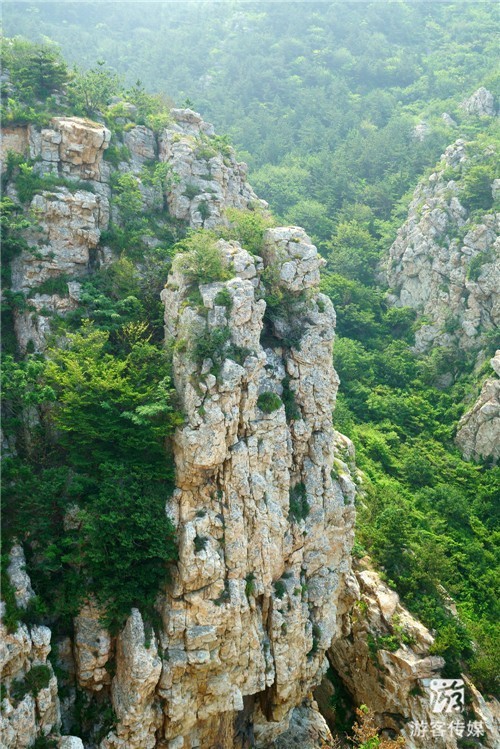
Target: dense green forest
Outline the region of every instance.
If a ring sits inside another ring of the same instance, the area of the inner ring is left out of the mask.
[[[460,111],[459,103],[481,84],[495,92],[499,74],[492,71],[495,48],[495,5],[487,3],[221,3],[124,4],[46,3],[4,8],[6,34],[22,34],[38,43],[51,62],[51,85],[33,74],[32,50],[18,43],[15,62],[6,54],[14,79],[16,104],[7,104],[8,121],[40,121],[57,111],[102,115],[115,132],[109,158],[121,148],[111,100],[125,86],[127,99],[139,105],[139,120],[158,128],[164,123],[166,94],[178,105],[189,104],[228,135],[251,168],[250,180],[260,196],[268,200],[277,220],[305,226],[328,261],[322,287],[334,302],[338,317],[334,361],[342,382],[334,418],[336,427],[354,440],[364,480],[359,500],[356,554],[370,553],[411,610],[437,632],[435,651],[446,657],[449,676],[465,663],[484,691],[495,691],[498,661],[498,502],[499,468],[464,462],[452,442],[457,422],[487,371],[475,368],[475,357],[440,348],[418,358],[411,347],[417,321],[411,309],[389,308],[376,277],[377,265],[405,217],[409,197],[420,176],[433,167],[446,146],[458,137],[499,144],[497,125]],[[161,348],[161,321],[151,282],[154,272],[166,275],[173,254],[194,248],[182,242],[184,228],[134,213],[134,187],[125,179],[114,185],[114,199],[122,212],[121,224],[108,239],[122,257],[86,283],[81,309],[59,325],[73,338],[69,351],[54,350],[49,365],[32,356],[25,363],[12,356],[7,368],[14,432],[26,404],[36,405],[63,435],[56,450],[25,451],[34,457],[7,465],[18,486],[7,506],[16,533],[36,516],[48,552],[34,552],[33,577],[41,598],[58,585],[59,617],[74,613],[78,575],[83,564],[98,596],[113,604],[116,623],[144,585],[150,609],[161,564],[175,557],[174,546],[156,548],[144,525],[144,548],[150,549],[152,570],[138,573],[134,564],[137,549],[127,549],[127,528],[119,535],[114,558],[105,560],[99,539],[98,517],[112,528],[118,521],[112,510],[118,483],[132,503],[135,485],[149,475],[143,510],[159,516],[159,493],[173,483],[162,455],[154,448],[177,424],[168,353]],[[78,532],[62,534],[62,507],[77,500],[86,506],[86,549]],[[4,219],[13,254],[19,251],[21,229],[15,207],[6,205]],[[236,231],[257,252],[264,224],[240,218]],[[72,395],[83,358],[91,385],[80,402]],[[18,187],[36,190],[27,165],[11,164]],[[160,232],[162,244],[153,254],[140,243],[145,227]],[[121,600],[113,589],[113,574],[132,575]],[[41,509],[50,500],[54,505],[53,524],[48,528]],[[444,390],[435,384],[444,372],[453,372],[453,384]],[[147,278],[138,274],[133,263],[146,252]],[[68,69],[47,37],[57,42],[76,71]],[[458,619],[446,608],[445,592],[457,601]],[[167,392],[172,407],[161,413],[159,393]],[[425,138],[415,137],[415,125],[427,123]],[[117,429],[121,433],[119,454],[112,448]],[[140,512],[130,513],[130,522],[141,527]],[[140,445],[130,425],[141,423]],[[83,318],[94,320],[93,330],[82,327]],[[441,118],[445,111],[456,121],[454,127]],[[60,405],[54,413],[46,405],[57,398]],[[63,102],[53,95],[66,86]],[[166,523],[163,534],[170,539],[173,531]]]

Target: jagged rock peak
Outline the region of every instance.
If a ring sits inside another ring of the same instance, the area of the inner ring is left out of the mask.
[[[332,470],[334,454],[331,412],[338,381],[331,362],[334,320],[332,303],[317,290],[321,259],[306,234],[295,226],[267,231],[261,258],[252,256],[236,242],[218,242],[218,249],[233,274],[229,279],[199,285],[198,303],[193,303],[192,284],[182,273],[182,261],[174,270],[163,293],[167,338],[174,342],[174,377],[186,419],[174,441],[178,485],[169,510],[179,529],[179,564],[163,609],[165,651],[162,674],[153,701],[161,699],[166,720],[163,733],[173,747],[210,746],[225,717],[225,747],[241,746],[235,726],[243,721],[256,746],[266,747],[287,728],[292,713],[322,676],[325,650],[338,633],[337,607],[344,576],[349,569],[354,490],[345,493]],[[272,277],[288,298],[289,313],[282,319],[265,316],[264,285],[272,269]],[[199,352],[199,340],[218,341],[218,350]],[[139,746],[131,735],[127,747]]]

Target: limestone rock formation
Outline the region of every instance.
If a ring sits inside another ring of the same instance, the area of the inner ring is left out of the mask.
[[[5,610],[5,602],[0,604],[1,613],[0,630],[0,670],[2,687],[5,691],[1,701],[0,733],[2,749],[25,749],[33,744],[38,737],[46,736],[54,731],[59,733],[61,722],[57,680],[48,657],[51,650],[51,631],[47,626],[19,624],[15,631],[10,631],[4,622]],[[21,608],[25,608],[34,595],[29,578],[24,569],[25,564],[23,551],[19,545],[15,545],[12,550],[7,571],[13,589],[17,604]],[[74,737],[63,737],[66,741]]]
[[[317,704],[312,700],[307,700],[303,705],[294,709],[291,715],[289,728],[267,747],[267,749],[328,749],[333,746],[333,737],[325,720],[319,711]]]
[[[105,685],[110,684],[111,678],[106,666],[111,657],[111,639],[107,631],[100,622],[101,612],[93,601],[88,601],[82,608],[74,621],[74,655],[77,680],[81,687],[94,691],[101,691]]]
[[[212,126],[204,122],[199,115],[191,110],[174,109],[171,113],[174,119],[173,123],[163,131],[159,139],[159,157],[161,161],[169,163],[179,180],[171,185],[167,197],[169,211],[175,218],[185,220],[194,228],[210,228],[221,223],[224,211],[229,208],[246,208],[253,203],[265,203],[259,200],[246,181],[247,169],[246,164],[237,162],[232,148],[226,145],[219,146],[213,139],[214,133]]]
[[[49,127],[39,128],[32,125],[8,129],[4,136],[2,151],[3,170],[10,150],[34,161],[33,168],[38,175],[58,175],[64,183],[54,189],[43,190],[32,198],[27,214],[33,217],[33,228],[25,233],[31,250],[23,251],[12,263],[12,291],[21,292],[28,297],[27,309],[15,311],[16,336],[22,353],[31,347],[36,351],[43,351],[51,329],[51,316],[63,315],[78,305],[81,280],[95,269],[112,261],[112,252],[101,241],[101,234],[109,227],[110,219],[120,225],[120,212],[110,210],[111,176],[114,169],[121,173],[134,175],[141,193],[144,211],[168,211],[170,216],[194,228],[210,228],[226,220],[223,215],[227,208],[246,208],[255,203],[263,205],[246,181],[246,165],[237,162],[232,148],[216,139],[212,126],[204,122],[198,114],[190,110],[172,110],[173,123],[158,135],[144,125],[134,126],[123,133],[123,145],[127,156],[115,167],[102,159],[112,134],[103,124],[79,117],[54,117]],[[154,159],[167,165],[172,178],[164,183],[148,178],[147,167]],[[16,201],[18,197],[14,185],[8,184],[6,193]],[[52,292],[49,286],[58,280],[64,288]]]
[[[481,116],[496,116],[494,95],[487,89],[485,87],[481,87],[468,98],[462,102],[461,107],[467,114]]]
[[[433,749],[457,749],[457,736],[451,731],[445,731],[445,738],[432,734],[433,723],[441,719],[448,726],[458,719],[465,720],[465,716],[454,713],[434,714],[431,707],[429,685],[431,679],[439,678],[444,662],[443,658],[431,654],[432,634],[402,606],[396,593],[387,587],[365,559],[347,580],[346,591],[341,603],[342,637],[336,640],[328,652],[329,660],[357,704],[368,704],[374,711],[381,728],[403,734],[408,749],[428,749],[431,740]],[[467,680],[474,720],[481,722],[484,729],[480,746],[494,749],[497,745],[499,722],[499,705],[494,699],[487,704]],[[419,731],[412,730],[412,724],[419,724]]]
[[[492,459],[495,464],[500,457],[500,349],[491,360],[491,365],[497,376],[488,379],[484,382],[480,395],[473,407],[463,415],[458,425],[456,441],[464,456],[468,460]]]
[[[178,270],[172,274],[164,293],[167,336],[188,349],[174,356],[176,385],[187,419],[174,438],[178,486],[169,509],[179,529],[179,561],[172,588],[163,604],[163,666],[154,701],[160,698],[164,715],[163,732],[169,747],[211,746],[224,716],[226,740],[220,746],[243,746],[245,731],[253,733],[255,746],[266,746],[287,728],[291,713],[322,677],[325,650],[338,633],[337,606],[344,575],[348,570],[354,508],[346,502],[338,480],[332,476],[333,459],[331,411],[338,382],[330,361],[335,316],[330,301],[316,290],[321,260],[304,232],[294,227],[267,232],[262,259],[254,258],[236,243],[219,242],[219,250],[234,269],[233,279],[199,286],[204,305],[197,308],[189,302],[189,284]],[[274,263],[280,283],[290,296],[289,319],[264,320],[262,268]],[[197,361],[193,352],[196,340],[222,329],[229,332],[216,359]],[[282,400],[284,384],[294,393],[298,414],[288,422]],[[232,302],[226,306],[218,302],[224,288]],[[272,410],[264,405],[270,393],[277,397]],[[285,343],[294,329],[295,345]],[[266,325],[266,346],[260,342]]]
[[[409,209],[408,218],[401,228],[391,249],[386,269],[386,280],[391,289],[389,300],[393,305],[414,307],[423,318],[422,324],[416,334],[416,349],[421,352],[428,350],[431,345],[457,346],[466,350],[480,348],[483,336],[500,325],[500,263],[499,214],[485,211],[480,219],[471,222],[468,212],[461,202],[461,178],[469,163],[466,142],[458,140],[447,148],[438,170],[417,186]]]

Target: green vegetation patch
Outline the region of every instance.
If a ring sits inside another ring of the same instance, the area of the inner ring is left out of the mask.
[[[276,393],[269,391],[261,393],[258,397],[257,402],[257,406],[265,413],[269,414],[279,409],[283,404],[282,400]]]
[[[302,482],[297,484],[290,490],[289,507],[289,513],[291,518],[297,522],[306,518],[309,514],[310,510],[310,506],[307,499],[307,494],[305,486]]]

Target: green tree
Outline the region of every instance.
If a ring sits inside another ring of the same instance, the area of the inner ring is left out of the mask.
[[[105,67],[105,63],[100,60],[94,68],[84,71],[76,69],[74,75],[71,85],[71,94],[76,104],[82,106],[85,112],[90,115],[105,108],[109,104],[112,97],[118,94],[121,88],[120,78],[115,72]]]
[[[131,469],[130,465],[113,462],[101,466],[102,477],[98,494],[88,509],[83,512],[84,558],[86,568],[91,577],[90,587],[106,610],[106,619],[114,631],[122,624],[134,605],[151,617],[160,585],[168,581],[168,565],[178,557],[173,524],[164,512],[169,488],[165,483],[152,481],[148,470]]]
[[[168,475],[162,441],[177,425],[178,419],[173,403],[173,390],[170,384],[170,367],[167,355],[143,338],[133,343],[130,351],[123,359],[106,352],[109,332],[94,329],[89,323],[78,333],[68,335],[69,347],[49,350],[45,378],[56,394],[58,400],[52,416],[74,465],[83,467],[119,459],[137,465],[149,465],[151,471],[163,476]]]
[[[329,252],[328,257],[329,267],[333,272],[368,285],[373,282],[375,268],[380,254],[375,239],[365,227],[353,220],[346,222],[342,222],[337,225],[335,232],[327,246]]]

